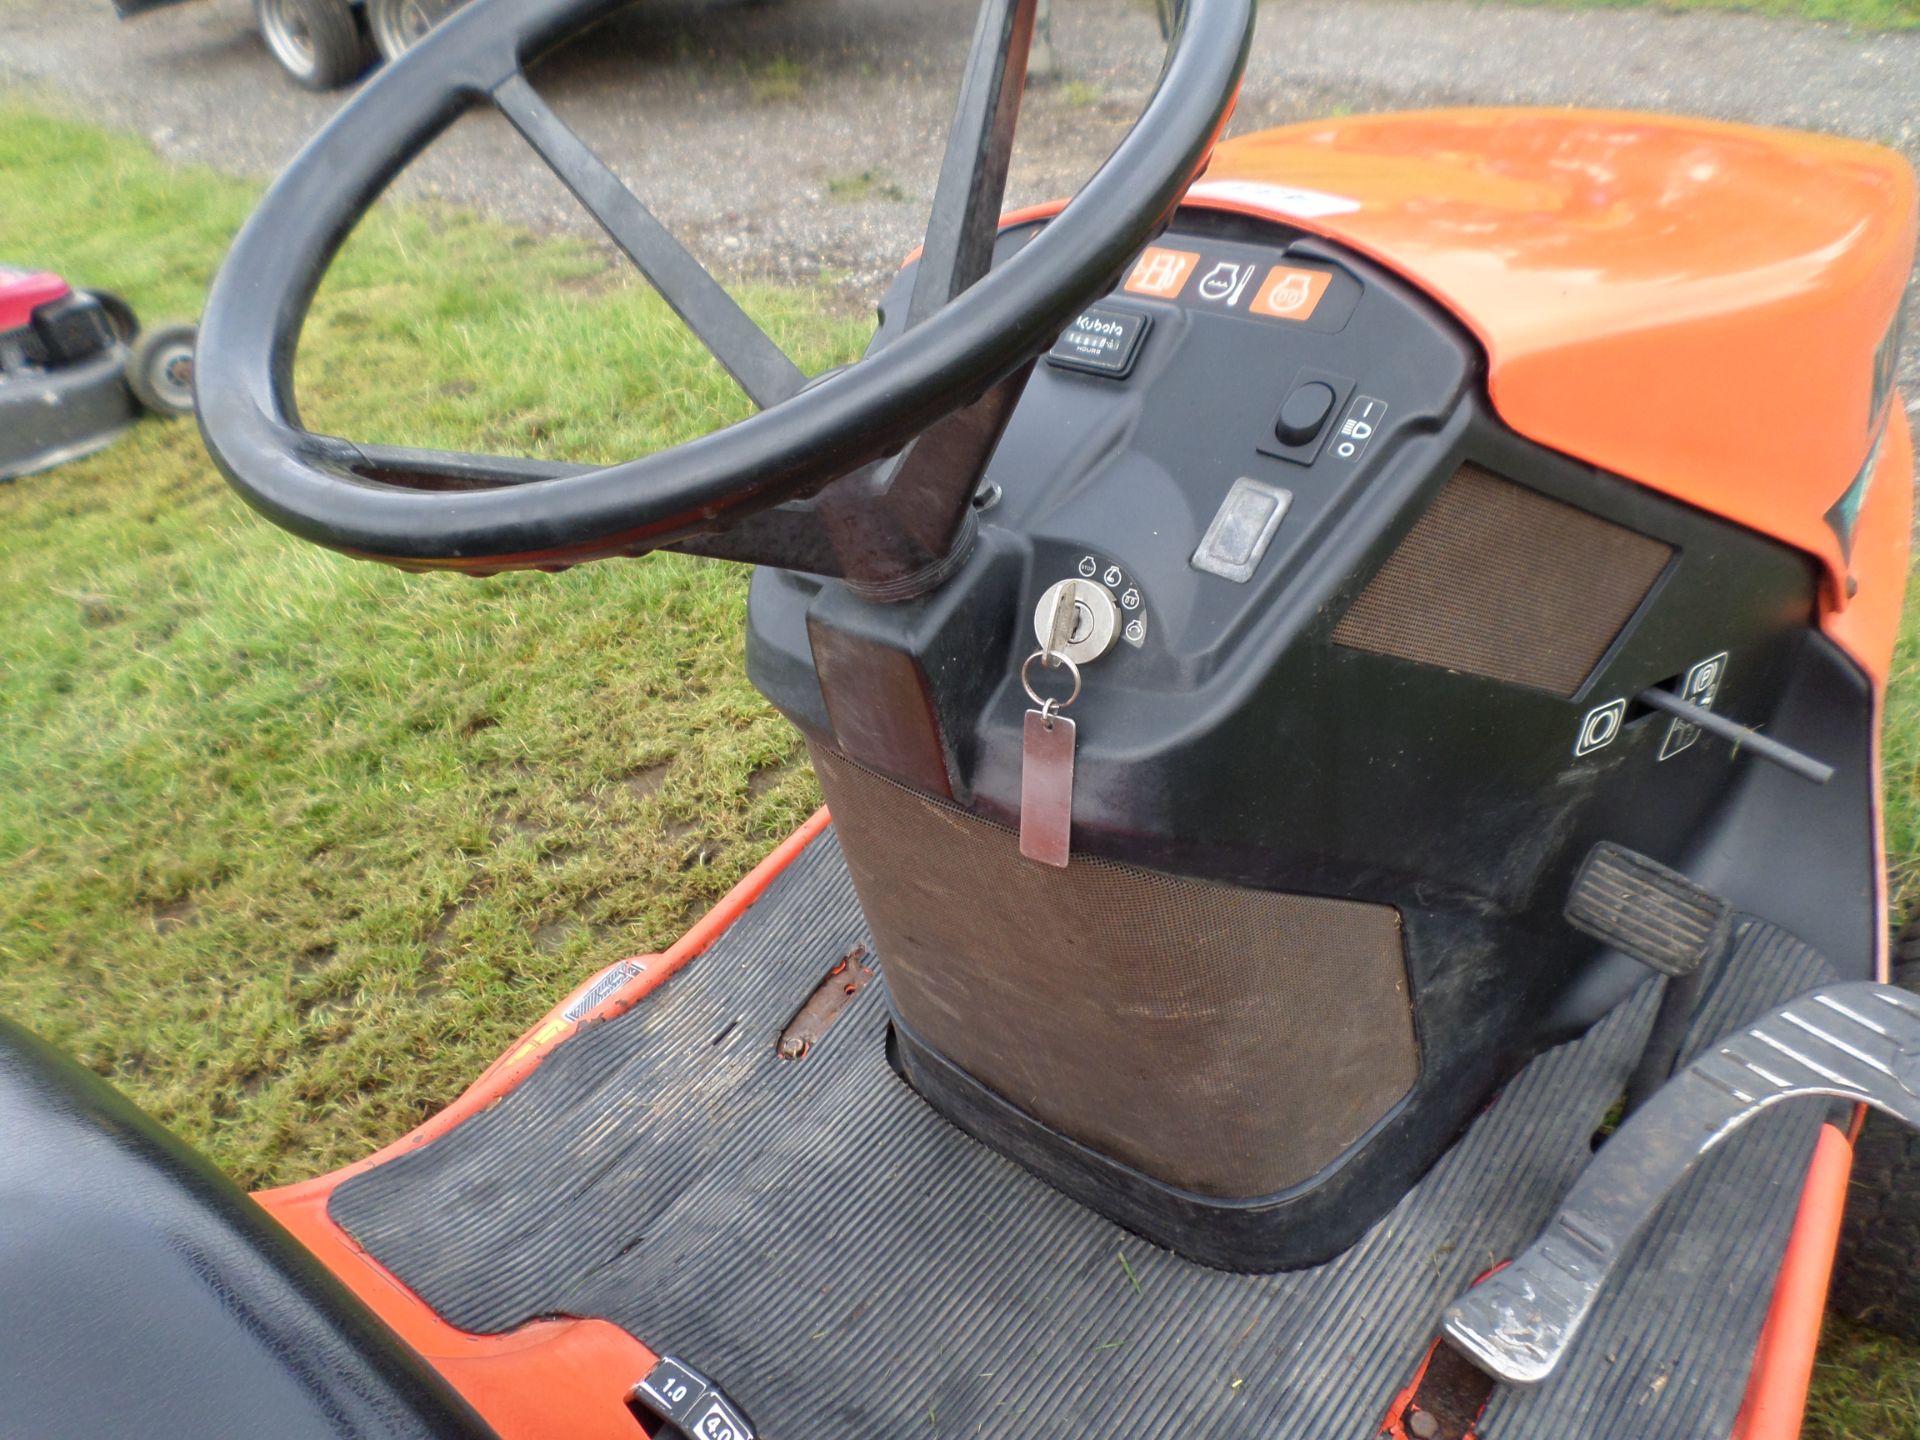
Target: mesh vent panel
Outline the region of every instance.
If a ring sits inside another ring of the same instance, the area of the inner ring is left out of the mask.
[[[1455,474],[1336,626],[1333,639],[1343,645],[1571,696],[1580,687],[1651,589],[1672,555],[1668,546],[1468,465]]]
[[[1397,911],[1391,907],[1243,889],[1076,857],[1064,871],[1023,859],[1014,833],[882,780],[835,753],[816,747],[812,755],[898,1012],[920,1039],[988,1087],[1056,1130],[1171,1185],[1214,1197],[1268,1196],[1312,1176],[1362,1134],[1413,1085],[1418,1065]]]

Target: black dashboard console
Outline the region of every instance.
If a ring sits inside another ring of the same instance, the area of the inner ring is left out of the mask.
[[[1830,954],[1871,954],[1859,937],[1807,933],[1840,924],[1813,887],[1865,874],[1869,715],[1863,684],[1810,628],[1814,578],[1799,555],[1520,439],[1493,419],[1475,341],[1431,300],[1364,259],[1276,225],[1189,209],[1040,360],[981,486],[976,547],[942,588],[906,604],[870,604],[840,583],[762,569],[752,582],[748,660],[754,683],[805,732],[888,978],[898,1068],[942,1113],[1099,1210],[1194,1259],[1239,1269],[1275,1269],[1325,1261],[1386,1211],[1525,1057],[1586,1025],[1645,976],[1559,919],[1578,862],[1602,838],[1677,865],[1764,878],[1768,864],[1727,862],[1768,805],[1792,806],[1797,825],[1832,825],[1826,876],[1782,878],[1769,900]],[[1062,582],[1070,580],[1079,695],[1070,864],[1056,869],[1018,852],[1026,696],[1019,677]],[[1783,738],[1846,717],[1819,745],[1843,778],[1822,790],[1735,769],[1725,747],[1695,745],[1629,697],[1698,674],[1743,718]],[[911,271],[891,291],[882,316],[900,314]]]

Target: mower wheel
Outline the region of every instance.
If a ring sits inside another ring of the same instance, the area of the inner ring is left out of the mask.
[[[167,417],[191,415],[194,411],[193,372],[197,327],[191,324],[175,324],[142,333],[134,344],[127,363],[126,376],[128,387],[146,410]]]
[[[373,40],[383,60],[390,62],[396,59],[461,4],[463,0],[367,0],[367,19]]]
[[[1845,1317],[1906,1339],[1920,1341],[1920,1134],[1877,1112],[1869,1112],[1856,1147],[1847,1207],[1830,1290],[1829,1307]],[[1900,987],[1920,994],[1920,916],[1905,927],[1895,945],[1893,981]]]
[[[256,21],[265,43],[286,72],[302,87],[316,91],[332,90],[353,81],[365,70],[368,58],[365,37],[349,0],[252,0]]]

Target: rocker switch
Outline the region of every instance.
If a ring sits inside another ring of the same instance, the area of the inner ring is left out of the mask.
[[[1285,445],[1298,447],[1310,445],[1320,434],[1333,410],[1336,398],[1332,386],[1314,380],[1299,386],[1286,398],[1276,429],[1277,438]]]

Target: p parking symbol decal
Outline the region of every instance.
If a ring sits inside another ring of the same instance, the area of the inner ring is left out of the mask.
[[[1694,664],[1688,672],[1680,688],[1680,696],[1706,709],[1714,709],[1728,659],[1726,651]],[[1670,723],[1657,760],[1665,761],[1692,747],[1700,733],[1697,727],[1676,717]]]

